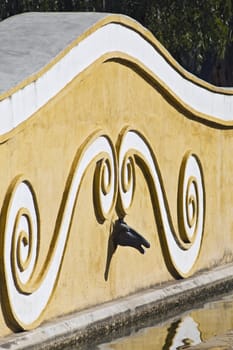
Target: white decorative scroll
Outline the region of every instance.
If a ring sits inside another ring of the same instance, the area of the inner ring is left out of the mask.
[[[166,244],[162,246],[166,264],[172,265],[173,270],[180,276],[187,276],[191,271],[200,251],[204,225],[205,200],[204,195],[204,182],[200,163],[196,155],[187,152],[181,164],[178,195],[179,196],[178,215],[179,234],[175,233],[170,213],[158,166],[153,152],[147,141],[139,132],[127,129],[120,138],[118,150],[118,164],[114,145],[107,136],[99,134],[89,138],[77,153],[68,178],[61,203],[57,222],[52,239],[51,248],[42,267],[37,265],[40,251],[40,223],[39,210],[34,190],[29,181],[22,176],[17,177],[8,190],[2,212],[2,222],[3,234],[2,239],[3,259],[2,266],[4,282],[2,287],[3,295],[5,302],[3,306],[12,326],[16,328],[29,329],[38,324],[55,287],[58,278],[76,202],[82,180],[90,164],[95,162],[96,166],[94,176],[94,206],[99,222],[103,222],[108,217],[112,216],[114,208],[120,215],[125,216],[133,201],[136,184],[136,165],[143,171],[151,194],[152,205],[156,214],[155,219],[161,223],[159,234],[164,239]],[[119,201],[115,200],[119,194]]]
[[[145,174],[152,198],[153,206],[158,202],[158,214],[161,220],[163,231],[158,234],[163,234],[167,246],[168,254],[168,258],[176,272],[181,276],[185,276],[189,274],[198,256],[201,244],[204,226],[204,186],[202,173],[199,162],[196,156],[191,153],[185,156],[184,160],[181,167],[179,189],[179,200],[181,204],[179,208],[178,219],[180,230],[180,235],[176,235],[172,222],[157,164],[155,157],[150,147],[144,138],[136,131],[130,130],[123,135],[120,145],[119,154],[119,190],[121,202],[121,211],[126,214],[132,204],[135,185],[135,163],[138,163]],[[156,195],[158,200],[154,199]]]
[[[128,55],[128,60],[135,59],[147,69],[155,79],[159,78],[167,87],[170,91],[189,107],[198,112],[209,116],[217,121],[232,121],[233,107],[233,100],[232,95],[227,93],[228,89],[223,92],[214,92],[192,81],[187,79],[174,69],[167,59],[162,56],[152,43],[148,40],[139,32],[122,23],[108,23],[95,31],[81,41],[78,45],[74,47],[63,57],[37,79],[34,80],[28,85],[2,100],[0,98],[0,115],[5,117],[0,119],[0,136],[12,130],[26,120],[43,106],[69,83],[74,78],[101,57],[108,53],[112,53],[114,58],[116,52]]]
[[[7,214],[5,224],[3,262],[6,296],[10,308],[11,318],[16,327],[20,327],[24,329],[28,329],[35,326],[44,310],[53,291],[58,275],[64,252],[75,203],[79,190],[82,179],[88,167],[94,160],[98,163],[101,174],[96,174],[100,180],[102,186],[96,194],[98,197],[99,211],[104,219],[114,208],[116,196],[116,159],[114,149],[110,141],[106,136],[100,135],[86,145],[74,166],[74,171],[71,175],[71,179],[68,190],[68,195],[65,200],[65,204],[57,235],[53,250],[49,252],[46,262],[36,280],[33,275],[37,258],[39,247],[39,220],[36,199],[35,195],[29,182],[21,177],[17,179],[6,205]]]

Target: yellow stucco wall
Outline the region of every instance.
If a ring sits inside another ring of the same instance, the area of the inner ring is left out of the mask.
[[[233,260],[232,239],[232,221],[233,183],[232,172],[233,166],[232,153],[233,131],[231,125],[197,113],[181,104],[179,100],[172,97],[166,86],[149,73],[144,66],[120,53],[115,53],[102,57],[78,75],[48,102],[33,115],[3,137],[0,147],[0,198],[2,210],[1,229],[4,234],[9,199],[13,196],[16,178],[20,175],[30,183],[35,194],[39,215],[38,219],[40,234],[37,264],[29,289],[29,294],[38,288],[53,258],[52,254],[55,244],[60,220],[63,216],[63,209],[68,191],[67,179],[73,174],[75,159],[79,159],[80,150],[87,145],[97,132],[108,135],[114,147],[114,152],[118,152],[119,138],[126,127],[140,132],[152,149],[157,161],[171,218],[175,231],[179,232],[177,211],[179,172],[184,155],[189,151],[195,154],[200,161],[203,174],[204,188],[204,231],[199,255],[190,273],[195,273]],[[166,250],[160,240],[162,236],[161,227],[157,225],[158,207],[154,197],[150,195],[151,191],[149,175],[139,166],[135,166],[135,197],[125,218],[126,222],[140,233],[150,242],[151,246],[143,256],[130,247],[117,247],[107,269],[107,258],[109,247],[109,240],[113,223],[117,218],[119,205],[115,202],[112,212],[103,223],[96,214],[93,199],[94,176],[96,160],[85,171],[76,200],[61,266],[51,295],[42,312],[36,320],[26,325],[17,319],[8,300],[8,291],[3,283],[2,289],[3,311],[0,311],[0,336],[9,333],[11,328],[20,327],[30,328],[45,320],[102,303],[175,278],[174,269],[169,268]],[[5,238],[2,233],[1,242],[1,265],[4,265]],[[2,266],[2,275],[4,279],[8,271]],[[27,246],[27,242],[22,240],[21,245]]]

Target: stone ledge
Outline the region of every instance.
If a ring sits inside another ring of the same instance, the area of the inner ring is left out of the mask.
[[[152,317],[154,322],[161,322],[168,318],[190,309],[233,289],[233,263],[225,266],[201,273],[185,280],[178,280],[174,282],[155,287],[127,297],[57,319],[52,322],[46,323],[34,330],[26,332],[15,334],[0,340],[0,348],[13,350],[30,349],[57,349],[62,348],[66,345],[77,344],[87,344],[93,342],[97,342],[113,333],[117,336],[118,331],[131,326],[145,326]]]

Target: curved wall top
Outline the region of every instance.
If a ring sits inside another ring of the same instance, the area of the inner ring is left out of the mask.
[[[14,330],[34,328],[42,321],[115,299],[175,278],[188,276],[194,272],[231,262],[233,258],[232,244],[233,162],[232,154],[233,126],[233,90],[215,87],[196,78],[180,67],[148,31],[136,22],[124,16],[93,13],[29,13],[10,18],[0,23],[0,142],[1,176],[0,197],[1,201],[0,230],[0,276],[1,284],[0,337]],[[116,249],[116,245],[126,242],[119,235],[119,227],[128,230],[119,218],[123,219],[140,233],[134,246]],[[141,241],[148,250],[146,257],[129,248],[134,247],[142,253]]]
[[[23,123],[62,89],[76,76],[97,60],[103,60],[118,58],[130,61],[142,69],[145,73],[165,90],[177,103],[190,112],[193,118],[222,127],[233,127],[233,89],[219,88],[204,82],[190,74],[181,67],[158,42],[151,33],[136,22],[124,16],[95,13],[28,13],[15,16],[1,22],[0,27],[1,44],[0,51],[0,132],[1,142],[7,139],[15,128]]]

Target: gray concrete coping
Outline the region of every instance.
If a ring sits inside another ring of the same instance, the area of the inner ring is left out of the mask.
[[[198,306],[222,294],[233,290],[233,263],[225,266],[206,271],[187,279],[175,281],[143,291],[139,293],[95,307],[47,322],[36,329],[31,331],[19,333],[0,339],[0,349],[20,350],[35,349],[58,349],[70,344],[81,345],[100,341],[111,334],[115,334],[124,327],[139,325],[153,318],[153,322],[162,322],[171,317]]]
[[[1,40],[0,51],[0,95],[14,87],[29,77],[37,73],[50,62],[71,43],[100,20],[110,15],[105,13],[85,12],[82,13],[74,12],[67,13],[63,12],[60,13],[50,12],[43,13],[39,12],[32,12],[16,15],[8,18],[0,22],[0,36]]]

